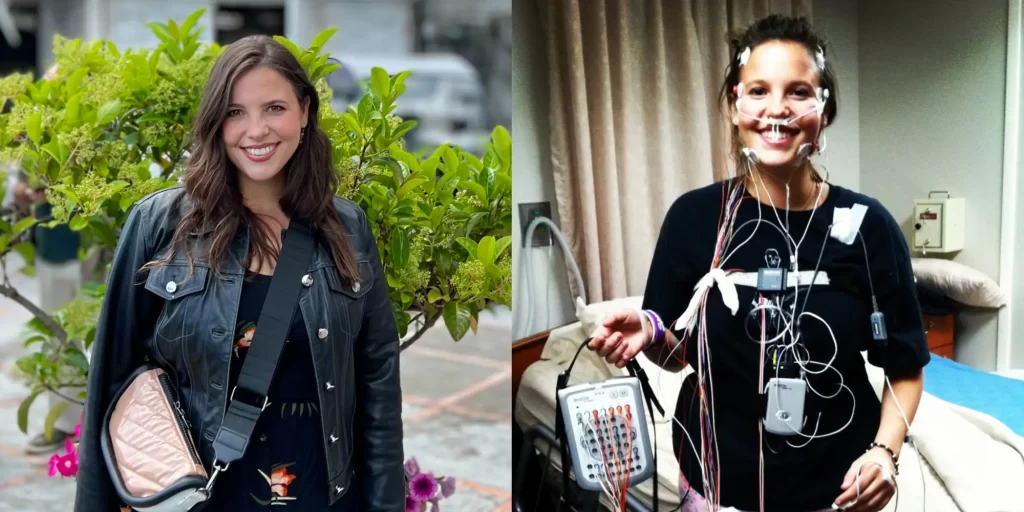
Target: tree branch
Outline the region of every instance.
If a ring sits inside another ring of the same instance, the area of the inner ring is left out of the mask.
[[[53,393],[66,401],[78,405],[84,405],[84,402],[67,396],[49,386],[44,386],[45,389],[50,392]],[[84,387],[83,385],[79,387]]]
[[[423,327],[416,332],[412,337],[400,344],[400,352],[403,351],[409,347],[425,334],[428,330],[434,326],[441,315],[435,315],[428,318]]]
[[[43,323],[62,344],[67,343],[67,334],[61,326],[56,323],[53,318],[18,292],[14,287],[4,284],[0,284],[0,295],[7,297],[22,306],[30,312]]]

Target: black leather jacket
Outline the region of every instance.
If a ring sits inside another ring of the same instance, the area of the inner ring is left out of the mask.
[[[170,265],[137,275],[142,264],[166,255],[181,212],[190,207],[186,191],[178,187],[154,193],[138,202],[129,213],[114,256],[92,352],[80,451],[75,512],[103,512],[119,510],[120,501],[113,487],[100,449],[100,422],[126,377],[147,359],[175,375],[194,439],[208,471],[213,461],[213,439],[218,430],[231,391],[227,387],[233,335],[248,245],[248,232],[239,233],[218,279],[205,260],[197,259],[194,276],[176,288],[166,283],[183,281],[188,269],[184,255],[177,255]],[[334,202],[356,256],[360,278],[359,286],[343,287],[326,245],[318,243],[298,302],[312,348],[316,378],[321,385],[319,395],[331,504],[347,492],[356,471],[361,511],[403,511],[405,491],[398,336],[377,247],[365,215],[358,205],[337,197]]]

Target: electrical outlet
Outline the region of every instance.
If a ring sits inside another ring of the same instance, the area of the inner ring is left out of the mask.
[[[530,224],[536,217],[544,217],[548,219],[552,219],[550,202],[523,203],[519,203],[520,223],[522,233],[523,247],[527,247],[526,234]],[[540,224],[535,229],[533,234],[532,247],[543,247],[552,245],[552,235],[550,230],[547,225]]]

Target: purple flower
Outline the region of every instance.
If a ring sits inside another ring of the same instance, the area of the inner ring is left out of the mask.
[[[421,473],[413,477],[409,484],[410,496],[420,502],[428,501],[436,496],[438,489],[438,485],[434,478],[430,475]]]
[[[406,478],[410,479],[420,473],[420,469],[418,463],[415,458],[411,458],[406,461],[404,465]]]
[[[456,486],[456,478],[448,476],[443,478],[440,483],[441,489],[441,495],[445,498],[447,498],[454,494]]]
[[[405,512],[421,512],[421,503],[412,497],[407,495],[406,499]]]

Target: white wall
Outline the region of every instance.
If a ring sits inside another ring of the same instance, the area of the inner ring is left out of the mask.
[[[946,190],[967,200],[966,248],[955,260],[980,270],[998,281],[1000,258],[1000,231],[1006,48],[1007,0],[982,0],[954,2],[866,0],[859,3],[860,143],[861,191],[880,200],[909,233],[913,199],[926,197],[930,190]],[[997,316],[988,312],[960,314],[955,359],[980,369],[995,369]]]
[[[830,43],[830,52],[827,57],[834,67],[837,76],[839,101],[837,119],[825,132],[827,146],[823,154],[812,159],[816,165],[827,170],[829,182],[856,191],[860,191],[860,118],[859,53],[856,3],[850,2],[837,2],[830,0],[815,0],[813,4],[812,22],[817,30],[823,33]]]
[[[513,0],[512,92],[513,114],[513,196],[515,204],[550,200],[555,223],[560,224],[554,199],[554,189],[548,140],[549,129],[548,118],[547,66],[537,14],[527,1]],[[559,247],[523,248],[518,213],[518,206],[514,206],[513,237],[513,333],[517,338],[575,321],[573,303],[570,297],[566,267]],[[532,297],[526,294],[526,272],[533,272],[535,288]],[[524,251],[531,251],[534,265],[529,270],[522,265]],[[532,330],[524,331],[527,307],[533,310]]]

